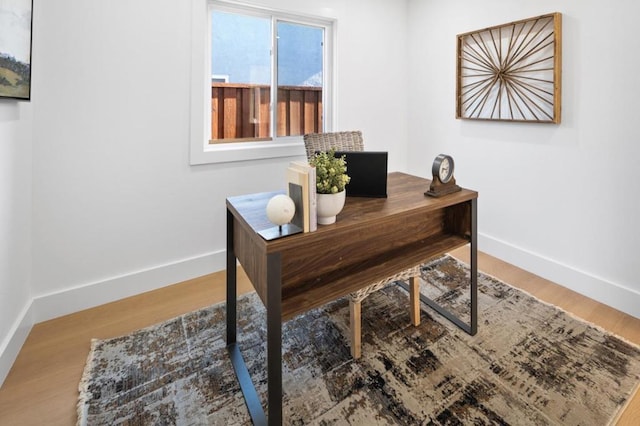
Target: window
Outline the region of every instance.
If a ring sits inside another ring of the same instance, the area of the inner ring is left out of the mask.
[[[276,27],[277,41],[277,102],[276,117],[277,127],[276,132],[277,136],[295,136],[307,133],[318,133],[323,131],[323,105],[322,101],[323,85],[323,50],[324,28],[284,21],[277,21]]]
[[[217,1],[209,0],[206,9],[206,23],[201,18],[202,8],[194,6],[193,62],[192,111],[191,164],[246,160],[303,154],[300,136],[306,133],[327,131],[331,129],[332,119],[331,114],[332,88],[331,82],[333,25],[331,20],[289,14]],[[199,44],[197,39],[197,33],[202,33],[205,40]],[[202,70],[206,81],[202,85]]]

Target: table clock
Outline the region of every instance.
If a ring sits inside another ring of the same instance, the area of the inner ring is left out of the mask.
[[[436,197],[438,197],[462,190],[456,183],[454,176],[455,163],[452,157],[444,154],[439,154],[435,159],[432,165],[432,179],[429,190],[425,192],[425,195]]]

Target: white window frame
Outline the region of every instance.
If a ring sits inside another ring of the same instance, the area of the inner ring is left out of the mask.
[[[271,17],[273,23],[279,20],[324,27],[323,88],[323,106],[324,110],[323,121],[325,131],[331,131],[334,121],[334,113],[335,85],[333,81],[335,48],[334,43],[336,26],[334,19],[297,14],[221,0],[192,0],[191,67],[190,132],[190,165],[248,161],[271,158],[297,156],[304,155],[302,136],[277,137],[275,133],[274,106],[277,91],[272,90],[271,106],[273,139],[269,141],[234,143],[210,144],[211,120],[211,10],[215,9]],[[272,59],[272,80],[277,81],[275,66]],[[272,52],[274,40],[275,35],[272,39]]]

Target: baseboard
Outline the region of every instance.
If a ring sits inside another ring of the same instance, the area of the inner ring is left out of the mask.
[[[640,292],[631,289],[572,267],[535,253],[529,251],[484,234],[478,234],[478,241],[479,250],[525,270],[535,274],[583,295],[640,319]]]
[[[17,319],[4,341],[0,343],[0,385],[3,383],[34,324],[135,295],[212,273],[224,269],[226,265],[226,251],[215,252],[158,266],[144,270],[134,272],[36,297],[29,301]]]
[[[111,302],[212,273],[224,269],[226,265],[226,251],[222,250],[187,259],[182,260],[127,274],[44,295],[39,295],[33,299],[33,321],[37,323]]]
[[[30,331],[34,324],[32,307],[34,306],[30,300],[25,306],[18,317],[4,341],[0,345],[0,386],[3,384],[24,343],[26,340]]]

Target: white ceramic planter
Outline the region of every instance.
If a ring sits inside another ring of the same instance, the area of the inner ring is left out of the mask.
[[[325,225],[335,223],[336,219],[336,215],[340,213],[344,206],[346,198],[346,191],[342,191],[335,194],[317,194],[317,220],[318,224]]]

